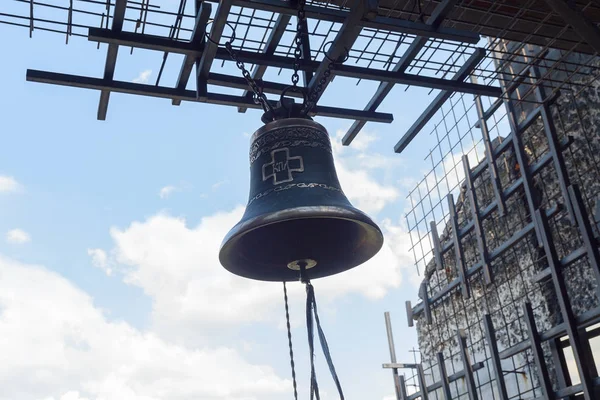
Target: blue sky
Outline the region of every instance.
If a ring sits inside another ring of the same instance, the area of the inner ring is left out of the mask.
[[[0,127],[3,139],[0,148],[0,280],[0,352],[5,360],[0,368],[0,399],[108,400],[289,398],[292,394],[281,288],[279,284],[249,282],[226,273],[215,259],[221,238],[240,217],[248,194],[248,135],[261,126],[259,112],[238,113],[236,108],[193,103],[173,107],[168,100],[112,94],[106,121],[96,121],[99,92],[25,82],[26,68],[100,77],[107,48],[75,37],[67,47],[60,35],[35,31],[31,41],[27,30],[0,25],[6,59],[0,65]],[[393,154],[393,146],[431,98],[426,90],[395,88],[380,110],[393,113],[396,121],[388,125],[369,123],[351,147],[341,147],[341,137],[352,121],[317,118],[328,129],[334,143],[336,163],[342,186],[353,203],[371,215],[385,231],[386,245],[375,259],[349,273],[314,282],[322,320],[347,399],[382,399],[394,393],[391,374],[380,366],[389,360],[383,313],[391,310],[399,361],[412,361],[409,349],[416,345],[415,330],[406,326],[405,300],[416,302],[416,276],[404,219],[406,195],[428,166],[423,160],[431,138],[426,131],[401,155]],[[154,83],[162,54],[120,48],[116,79]],[[300,395],[308,395],[308,356],[303,319],[303,288],[291,284],[293,330]],[[322,104],[362,108],[376,87],[372,83],[335,79]],[[317,356],[318,375],[327,400],[336,397],[321,354]],[[163,81],[169,85],[177,75],[180,58],[171,57]]]

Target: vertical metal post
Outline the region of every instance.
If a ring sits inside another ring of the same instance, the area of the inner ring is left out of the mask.
[[[573,208],[568,193],[567,188],[570,184],[569,177],[563,155],[560,146],[556,129],[548,102],[545,98],[545,92],[541,82],[535,87],[535,96],[537,101],[541,103],[540,109],[540,113],[544,127],[544,132],[548,142],[548,148],[553,160],[555,171],[557,175],[559,186],[563,196],[569,215],[571,223],[575,223]],[[535,66],[531,68],[532,76],[537,79],[540,75],[539,68]]]
[[[596,278],[597,288],[597,292],[600,298],[600,255],[598,250],[597,243],[594,236],[592,227],[590,223],[580,191],[577,185],[571,185],[568,189],[569,194],[573,207],[578,228],[582,237],[589,261]]]
[[[418,364],[417,365],[417,374],[420,390],[421,400],[428,400],[428,393],[423,368],[421,363],[420,363]]]
[[[450,220],[452,228],[454,247],[456,262],[456,267],[458,271],[461,287],[461,292],[464,298],[470,298],[470,291],[464,261],[463,251],[459,234],[457,218],[453,195],[448,193],[448,203],[450,214]]]
[[[434,256],[435,261],[437,270],[442,270],[443,268],[442,246],[441,245],[440,240],[435,221],[430,221],[430,231],[432,236]]]
[[[544,399],[551,399],[553,394],[552,386],[546,363],[545,363],[543,350],[542,350],[540,337],[536,325],[532,308],[530,303],[524,303],[523,308],[525,322],[527,326],[530,344],[537,370],[537,374],[540,381],[540,386]]]
[[[463,362],[463,369],[465,376],[467,390],[469,399],[472,400],[476,400],[478,399],[476,387],[474,379],[472,365],[467,351],[466,334],[462,329],[457,332],[457,337],[459,344],[460,348],[460,352],[461,358]]]
[[[399,389],[400,391],[399,396],[399,400],[406,400],[407,398],[407,394],[405,380],[404,375],[400,375],[399,378]]]
[[[472,180],[470,167],[468,158],[465,154],[462,159],[465,175],[465,179],[467,191],[467,195],[470,203],[471,215],[474,225],[474,229],[477,241],[479,254],[483,269],[483,273],[486,284],[492,284],[492,277],[485,240],[482,223],[479,215],[478,208],[477,198]]]
[[[508,395],[501,362],[499,355],[498,346],[495,334],[495,331],[491,317],[488,313],[483,316],[483,322],[487,344],[490,350],[496,384],[500,400],[508,400]]]
[[[390,356],[391,363],[397,363],[394,341],[389,311],[384,313],[388,341]],[[399,377],[397,368],[392,368],[392,371],[396,396],[397,400],[402,400],[401,394]]]
[[[523,183],[522,184],[528,207],[531,220],[534,221],[535,217],[534,217],[536,209],[538,208],[539,200],[532,190],[533,184],[531,174],[529,170],[520,133],[519,126],[517,121],[513,104],[511,99],[504,99],[504,104],[508,111],[507,115],[512,134],[511,135],[516,158],[519,165]],[[541,242],[541,237],[537,227],[534,229],[536,235],[538,246]],[[502,79],[499,80],[502,89],[506,91],[507,88]]]
[[[423,301],[424,310],[427,324],[431,324],[432,320],[432,318],[430,306],[428,297],[427,288],[428,280],[425,280],[421,283],[419,291],[419,296]]]
[[[587,339],[580,337],[575,318],[570,305],[567,289],[559,259],[556,253],[555,247],[551,235],[551,230],[544,212],[538,210],[536,213],[536,221],[542,234],[542,242],[546,257],[546,260],[550,269],[556,296],[566,328],[581,381],[585,400],[592,400],[593,386],[593,378],[589,373],[588,366],[584,364],[583,344],[582,342]]]
[[[475,96],[475,100],[476,108],[479,120],[479,126],[481,130],[484,144],[486,161],[490,175],[490,179],[498,209],[499,215],[503,216],[505,212],[505,204],[503,196],[494,153],[490,137],[489,131],[481,98],[480,96]],[[476,77],[472,76],[470,80],[474,83],[478,83]]]
[[[438,365],[440,373],[442,387],[445,398],[445,400],[451,400],[452,398],[446,369],[445,365],[445,361],[442,353],[438,351],[437,356]]]
[[[29,28],[29,37],[32,38],[32,34],[34,29],[34,0],[30,0],[30,4],[29,2],[30,8]]]
[[[568,370],[568,368],[562,347],[560,339],[553,339],[549,341],[549,345],[556,374],[558,386],[559,390],[560,389],[568,387],[572,384]],[[570,395],[567,399],[571,400],[574,398]]]

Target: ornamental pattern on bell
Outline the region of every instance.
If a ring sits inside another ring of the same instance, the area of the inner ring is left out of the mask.
[[[271,162],[263,164],[262,169],[262,178],[264,182],[272,178],[274,186],[283,183],[294,181],[293,173],[299,173],[304,172],[304,164],[302,156],[296,156],[290,157],[290,152],[289,148],[280,148],[271,152]]]

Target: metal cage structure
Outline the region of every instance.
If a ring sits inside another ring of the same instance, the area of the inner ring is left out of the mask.
[[[389,316],[385,316],[392,360],[383,367],[392,369],[397,399],[594,399],[600,397],[600,357],[593,351],[600,343],[600,253],[598,247],[600,222],[600,3],[596,0],[355,0],[317,1],[306,1],[308,39],[304,42],[300,67],[304,86],[311,91],[321,83],[332,59],[336,62],[331,75],[377,82],[379,87],[362,109],[347,109],[319,102],[330,81],[325,82],[311,114],[355,121],[341,141],[349,146],[367,122],[391,123],[394,115],[377,110],[395,86],[416,86],[438,91],[433,100],[399,139],[394,149],[399,154],[424,130],[431,134],[430,169],[408,195],[411,207],[406,216],[416,267],[423,275],[418,304],[406,303],[409,325],[417,328],[421,358],[411,363],[397,363]],[[267,70],[287,74],[293,69],[295,1],[273,0],[180,1],[177,10],[164,9],[148,0],[5,0],[0,7],[0,23],[28,29],[31,36],[42,30],[64,35],[67,42],[75,35],[108,46],[103,77],[91,77],[28,69],[27,80],[100,91],[97,119],[106,119],[111,92],[168,98],[175,107],[185,101],[233,106],[240,112],[259,108],[221,43],[230,40],[241,61],[247,64],[273,105],[287,86],[279,80],[266,80]],[[158,51],[164,58],[154,85],[114,80],[118,52],[137,48]],[[161,78],[166,61],[173,53],[183,57],[175,84],[163,84]]]

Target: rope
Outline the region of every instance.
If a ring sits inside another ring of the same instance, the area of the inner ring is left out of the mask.
[[[307,296],[306,301],[306,318],[308,341],[310,356],[310,400],[320,400],[320,396],[316,374],[314,359],[314,322],[316,322],[318,336],[324,356],[337,389],[341,400],[344,400],[342,388],[333,363],[327,341],[318,316],[316,300],[313,287],[306,274],[305,266],[300,262],[300,270],[301,282],[305,284]],[[292,342],[287,291],[286,283],[284,281],[284,296],[286,317],[288,338],[294,393],[294,399],[298,400],[297,387]]]
[[[290,357],[290,361],[292,374],[294,397],[295,400],[298,400],[297,387],[294,359],[292,341],[291,329],[289,313],[288,298],[286,284],[287,283],[283,282],[284,296],[285,309],[287,328],[288,340]]]

